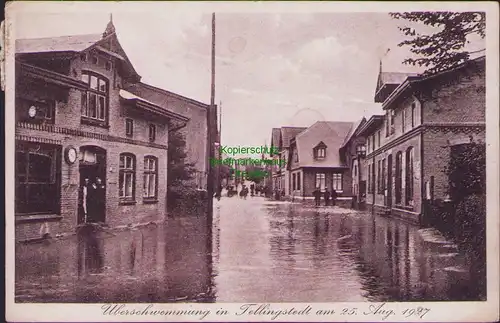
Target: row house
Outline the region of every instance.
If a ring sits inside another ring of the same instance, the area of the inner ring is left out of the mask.
[[[290,162],[289,158],[290,144],[291,140],[297,135],[307,129],[306,127],[281,127],[281,128],[272,128],[271,147],[278,148],[278,154],[274,153],[274,149],[271,150],[270,156],[273,161],[271,169],[271,175],[272,190],[282,192],[285,196],[289,196],[292,190],[290,181],[289,170],[287,166]]]
[[[103,34],[98,34],[35,39],[21,39],[16,41],[16,53],[15,116],[16,120],[15,147],[15,210],[16,240],[36,238],[43,232],[67,232],[84,222],[82,188],[87,180],[91,183],[100,179],[104,185],[103,201],[97,205],[99,217],[93,220],[113,226],[161,220],[166,214],[167,145],[169,133],[185,128],[198,130],[196,134],[189,134],[187,146],[198,152],[204,152],[207,105],[142,83],[141,77],[135,70],[119,42],[111,21]],[[206,156],[197,157],[200,170],[205,171]],[[190,144],[202,146],[199,151]]]
[[[366,156],[357,167],[363,172],[355,181],[353,185],[359,185],[366,181],[366,203],[372,209],[398,216],[418,223],[423,221],[424,205],[426,200],[447,199],[449,191],[448,180],[445,169],[448,164],[452,147],[459,144],[485,141],[485,56],[465,62],[458,67],[430,75],[422,75],[380,72],[376,89],[375,102],[381,103],[386,115],[374,115],[357,131],[357,135],[366,139]]]
[[[298,134],[291,140],[287,168],[290,179],[290,195],[303,197],[304,199],[313,198],[313,192],[317,187],[323,192],[327,189],[330,191],[335,190],[341,198],[346,197],[350,200],[352,196],[352,182],[349,162],[340,153],[340,149],[351,133],[353,133],[358,124],[350,122],[326,121],[318,121],[308,128]]]

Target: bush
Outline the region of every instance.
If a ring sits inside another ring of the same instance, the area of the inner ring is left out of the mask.
[[[171,212],[187,214],[194,212],[198,213],[206,204],[207,198],[207,192],[202,190],[198,190],[195,186],[187,185],[177,185],[172,187],[168,190],[167,197],[167,202],[168,210]]]
[[[463,200],[458,203],[456,209],[456,217],[457,233],[459,240],[467,244],[470,244],[479,248],[485,248],[486,228],[486,196],[483,194],[480,195],[476,194],[464,197]]]

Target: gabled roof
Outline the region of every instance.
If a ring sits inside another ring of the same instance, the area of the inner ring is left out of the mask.
[[[353,122],[323,121],[318,121],[295,137],[295,141],[299,159],[297,167],[345,167],[341,161],[339,150],[347,135],[354,124]],[[319,142],[323,142],[327,146],[325,159],[315,160],[313,153],[313,149],[317,146]]]
[[[54,37],[30,39],[20,39],[16,40],[16,47],[15,45],[16,54],[36,53],[53,52],[80,52],[90,47],[102,39],[102,34],[87,34],[85,35],[78,35]]]
[[[374,115],[360,127],[357,132],[357,135],[361,136],[365,136],[370,134],[374,130],[383,123],[385,115]]]
[[[343,143],[340,148],[341,148],[345,147],[354,136],[357,130],[366,122],[366,118],[364,116],[363,118],[359,120],[355,123],[353,125],[349,131],[349,132],[345,138],[344,142]]]
[[[384,72],[380,71],[379,74],[375,94],[375,102],[381,103],[402,83],[409,77],[415,76],[419,75],[416,73],[412,73],[390,72]]]
[[[289,148],[290,146],[290,141],[294,138],[299,134],[307,129],[307,127],[283,127],[281,128],[282,148]]]
[[[103,34],[92,34],[64,36],[43,38],[29,39],[17,39],[15,49],[17,55],[29,56],[34,55],[48,53],[70,53],[70,54],[83,52],[92,48],[96,49],[111,55],[119,60],[125,66],[127,74],[132,77],[136,82],[140,81],[141,77],[136,71],[119,42],[112,21],[110,21]]]

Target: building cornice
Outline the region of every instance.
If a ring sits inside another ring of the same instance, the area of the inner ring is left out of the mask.
[[[486,126],[484,122],[449,122],[447,123],[425,123],[414,128],[409,131],[385,144],[377,149],[366,155],[365,159],[369,159],[398,145],[428,130],[447,131],[451,131],[478,130],[485,129]]]
[[[23,63],[17,62],[16,64],[17,70],[19,74],[25,77],[29,77],[38,79],[64,87],[69,88],[74,88],[80,90],[86,90],[88,86],[83,81],[55,72],[31,65]]]
[[[40,131],[87,138],[95,139],[103,141],[124,143],[155,148],[162,149],[168,149],[167,145],[141,141],[128,138],[114,136],[106,134],[101,134],[69,128],[46,124],[35,124],[24,122],[19,122],[16,124],[16,140],[23,140],[45,143],[47,139],[42,139],[35,136],[26,136],[26,135],[17,133],[21,129]],[[61,141],[54,141],[52,143],[58,143]]]

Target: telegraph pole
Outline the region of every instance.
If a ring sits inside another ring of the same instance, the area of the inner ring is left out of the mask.
[[[212,38],[211,61],[211,99],[209,108],[207,112],[207,130],[208,162],[207,186],[208,202],[208,212],[209,226],[212,226],[213,208],[214,186],[213,166],[211,164],[214,157],[214,141],[215,137],[214,130],[217,126],[214,122],[215,100],[215,13],[212,13]]]

